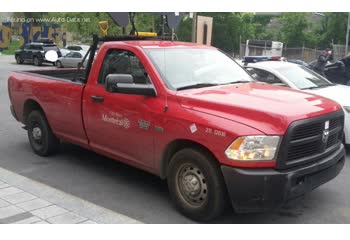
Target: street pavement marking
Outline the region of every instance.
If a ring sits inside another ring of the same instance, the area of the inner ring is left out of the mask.
[[[0,219],[2,219],[16,215],[25,212],[29,213],[35,216],[35,220],[40,219],[33,224],[48,224],[50,220],[53,223],[59,222],[89,224],[97,223],[114,224],[119,224],[123,223],[132,224],[138,224],[142,222],[124,215],[94,204],[59,190],[20,175],[2,168],[0,168],[0,184],[8,184],[9,186],[0,190]],[[28,218],[29,223],[34,218]],[[43,206],[49,203],[53,205]],[[31,209],[38,207],[38,209],[32,210]],[[8,204],[17,204],[17,206],[13,205]]]

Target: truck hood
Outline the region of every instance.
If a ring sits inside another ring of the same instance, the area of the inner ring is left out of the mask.
[[[339,105],[328,99],[309,93],[290,89],[283,87],[272,86],[268,84],[254,83],[244,83],[240,84],[228,85],[186,90],[177,92],[177,98],[180,105],[184,108],[202,112],[231,120],[251,127],[268,134],[274,134],[283,135],[289,125],[292,121],[313,117],[342,109]]]
[[[340,85],[329,86],[331,87],[307,90],[303,90],[305,91],[325,97],[335,101],[339,103],[340,105],[345,106],[350,106],[350,96],[349,98],[350,92],[350,86]]]

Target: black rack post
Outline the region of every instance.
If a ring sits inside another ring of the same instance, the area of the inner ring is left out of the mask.
[[[95,56],[95,52],[96,52],[99,41],[99,37],[95,34],[93,36],[93,43],[90,47],[90,48],[88,52],[90,53],[88,63],[86,67],[85,77],[84,82],[87,82],[93,61]]]

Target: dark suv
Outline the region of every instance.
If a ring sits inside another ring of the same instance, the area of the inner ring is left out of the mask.
[[[33,65],[39,66],[46,62],[55,65],[55,62],[51,62],[45,59],[45,53],[50,50],[53,50],[57,52],[58,56],[59,57],[63,56],[62,55],[57,45],[50,43],[35,42],[33,43],[24,44],[20,49],[15,52],[15,57],[16,61],[18,64],[22,64],[24,62],[31,62],[35,64]]]

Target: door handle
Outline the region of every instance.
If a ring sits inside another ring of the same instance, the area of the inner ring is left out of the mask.
[[[99,96],[91,96],[91,99],[95,102],[103,102],[104,100],[104,98]]]

